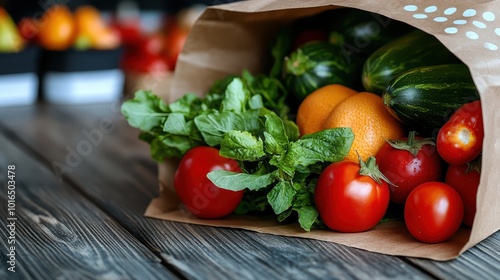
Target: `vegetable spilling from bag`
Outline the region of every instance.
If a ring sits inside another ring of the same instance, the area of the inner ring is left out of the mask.
[[[152,92],[144,90],[136,92],[135,97],[122,103],[122,111],[130,125],[141,130],[139,138],[150,144],[152,158],[160,162],[168,158],[181,159],[174,181],[175,190],[189,211],[199,218],[218,219],[230,214],[275,215],[279,222],[288,223],[298,222],[304,230],[328,229],[343,232],[366,231],[387,220],[398,219],[404,221],[411,235],[422,242],[435,243],[447,240],[462,226],[472,226],[475,210],[475,197],[479,180],[481,152],[484,133],[479,95],[467,67],[441,44],[435,37],[395,20],[383,28],[373,30],[367,22],[374,14],[355,9],[348,8],[328,11],[312,17],[300,19],[283,28],[277,35],[270,53],[274,59],[268,73],[251,73],[245,70],[239,75],[232,75],[216,82],[204,97],[188,94],[168,104]]]

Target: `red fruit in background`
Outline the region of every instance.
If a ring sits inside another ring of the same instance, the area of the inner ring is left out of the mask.
[[[473,223],[476,211],[476,202],[477,192],[480,181],[480,164],[481,166],[480,158],[467,164],[459,165],[450,165],[447,170],[445,182],[454,188],[460,195],[464,204],[464,211],[463,224],[471,227]]]
[[[141,73],[161,73],[169,71],[169,67],[164,57],[160,55],[140,54],[135,54],[130,55],[125,55],[122,60],[121,68],[127,71]]]
[[[113,27],[117,30],[123,44],[127,46],[133,44],[139,40],[140,40],[141,34],[139,22],[131,21],[128,22],[119,23],[115,23],[114,22]]]
[[[440,181],[443,176],[443,162],[437,151],[434,141],[429,138],[415,137],[415,132],[411,131],[408,137],[396,140],[389,140],[381,147],[376,156],[379,169],[391,182],[389,186],[391,193],[391,201],[398,204],[404,204],[410,192],[416,187],[424,182],[433,181]]]
[[[153,35],[148,35],[141,38],[140,39],[136,45],[137,45],[137,49],[135,50],[139,53],[136,55],[157,55],[161,54],[164,48],[164,39],[162,35],[160,34],[151,34]]]
[[[26,17],[20,20],[17,24],[20,33],[23,38],[28,42],[36,42],[39,30],[38,23],[35,19]]]
[[[179,55],[183,48],[185,42],[189,33],[189,31],[179,27],[174,26],[168,29],[167,28],[165,40],[164,46],[165,44],[164,54],[171,70],[174,70]]]

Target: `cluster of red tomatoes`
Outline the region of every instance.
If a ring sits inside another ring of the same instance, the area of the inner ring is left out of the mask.
[[[411,131],[407,138],[388,141],[375,156],[370,158],[365,162],[342,161],[333,163],[323,170],[318,180],[315,191],[315,203],[321,218],[327,227],[340,232],[359,232],[369,230],[379,223],[386,214],[390,202],[404,207],[404,221],[410,234],[422,242],[435,243],[447,240],[458,230],[461,225],[471,226],[476,212],[476,193],[478,188],[480,172],[478,168],[484,135],[480,102],[476,101],[464,105],[453,114],[450,119],[439,131],[436,141],[417,137]],[[190,150],[183,156],[174,178],[174,187],[181,200],[189,211],[200,218],[221,218],[233,212],[241,201],[244,191],[232,191],[218,188],[205,176],[211,171],[220,169],[236,172],[242,172],[237,161],[220,156],[218,149],[206,146],[199,146]]]
[[[189,32],[189,30],[174,23],[169,23],[166,29],[155,33],[139,35],[131,40],[125,41],[125,52],[122,61],[122,67],[125,71],[129,71],[139,73],[155,73],[170,72],[174,70],[178,56],[182,49]]]
[[[447,240],[458,230],[461,225],[472,226],[476,210],[476,193],[478,188],[480,173],[479,164],[484,134],[480,100],[465,104],[453,113],[449,121],[439,129],[436,141],[415,137],[411,132],[408,138],[388,141],[375,156],[365,163],[343,162],[333,163],[324,170],[319,179],[315,192],[315,202],[322,219],[329,228],[344,232],[356,232],[365,231],[375,226],[384,217],[390,202],[404,206],[404,221],[409,232],[418,240],[429,243],[435,243]]]

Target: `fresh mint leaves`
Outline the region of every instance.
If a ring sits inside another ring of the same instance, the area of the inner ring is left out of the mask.
[[[207,176],[217,187],[236,191],[245,190],[245,196],[235,213],[242,214],[257,211],[272,211],[280,222],[296,216],[301,227],[308,231],[320,225],[319,215],[314,205],[314,189],[315,181],[326,164],[343,159],[350,149],[354,136],[350,128],[329,129],[299,138],[298,126],[286,117],[289,111],[285,103],[286,91],[277,78],[261,75],[253,76],[245,70],[240,77],[230,76],[214,84],[205,97],[188,94],[168,105],[150,91],[137,91],[134,98],[124,102],[121,109],[123,114],[130,125],[141,130],[139,138],[149,143],[152,158],[158,161],[174,157],[180,158],[192,147],[203,145],[218,147],[221,155],[238,160],[244,173],[236,173],[222,170],[212,171]]]
[[[128,122],[131,126],[139,128],[144,131],[150,131],[160,126],[164,120],[168,116],[167,112],[169,111],[166,104],[164,104],[162,100],[149,91],[136,91],[134,99],[128,101],[123,104],[121,109],[123,114],[125,115]]]
[[[210,90],[209,94],[202,98],[192,94],[186,94],[181,98],[169,104],[165,104],[162,99],[151,92],[142,90],[136,92],[134,98],[127,100],[122,104],[121,111],[130,125],[142,130],[140,138],[150,144],[151,157],[158,161],[173,157],[181,157],[190,148],[201,145],[219,146],[224,135],[232,130],[247,131],[254,134],[261,130],[261,125],[258,120],[262,110],[269,111],[264,108],[271,108],[285,117],[288,109],[285,103],[286,94],[279,80],[262,75],[254,76],[245,70],[240,78],[231,76],[216,83]]]
[[[219,170],[210,172],[207,177],[216,185],[221,188],[236,191],[246,189],[252,191],[267,188],[266,200],[280,221],[290,217],[293,211],[297,212],[299,223],[304,230],[309,231],[313,225],[318,224],[318,213],[314,206],[314,189],[310,187],[311,181],[316,179],[320,170],[317,166],[325,163],[342,160],[350,150],[354,136],[351,128],[338,128],[325,130],[296,139],[293,136],[291,142],[288,136],[284,121],[273,112],[269,112],[261,116],[264,131],[253,134],[247,131],[231,131],[225,134],[220,144],[220,153],[224,156],[239,160],[243,166],[260,166],[257,170],[258,175],[254,175],[250,169],[246,168],[249,177],[243,181],[240,174]]]

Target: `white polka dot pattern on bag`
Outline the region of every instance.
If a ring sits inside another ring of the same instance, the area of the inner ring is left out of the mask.
[[[491,11],[486,11],[482,13],[475,9],[470,8],[460,11],[455,7],[447,7],[441,10],[435,5],[421,7],[412,4],[403,6],[404,10],[412,14],[412,17],[419,20],[431,20],[443,24],[443,31],[447,34],[453,35],[456,34],[464,34],[467,39],[483,43],[483,47],[488,50],[495,51],[500,47],[495,43],[488,41],[488,38],[492,38],[492,36],[500,36],[500,27],[492,26],[497,16]],[[485,36],[483,30],[488,31],[492,30],[493,34],[490,36]]]

